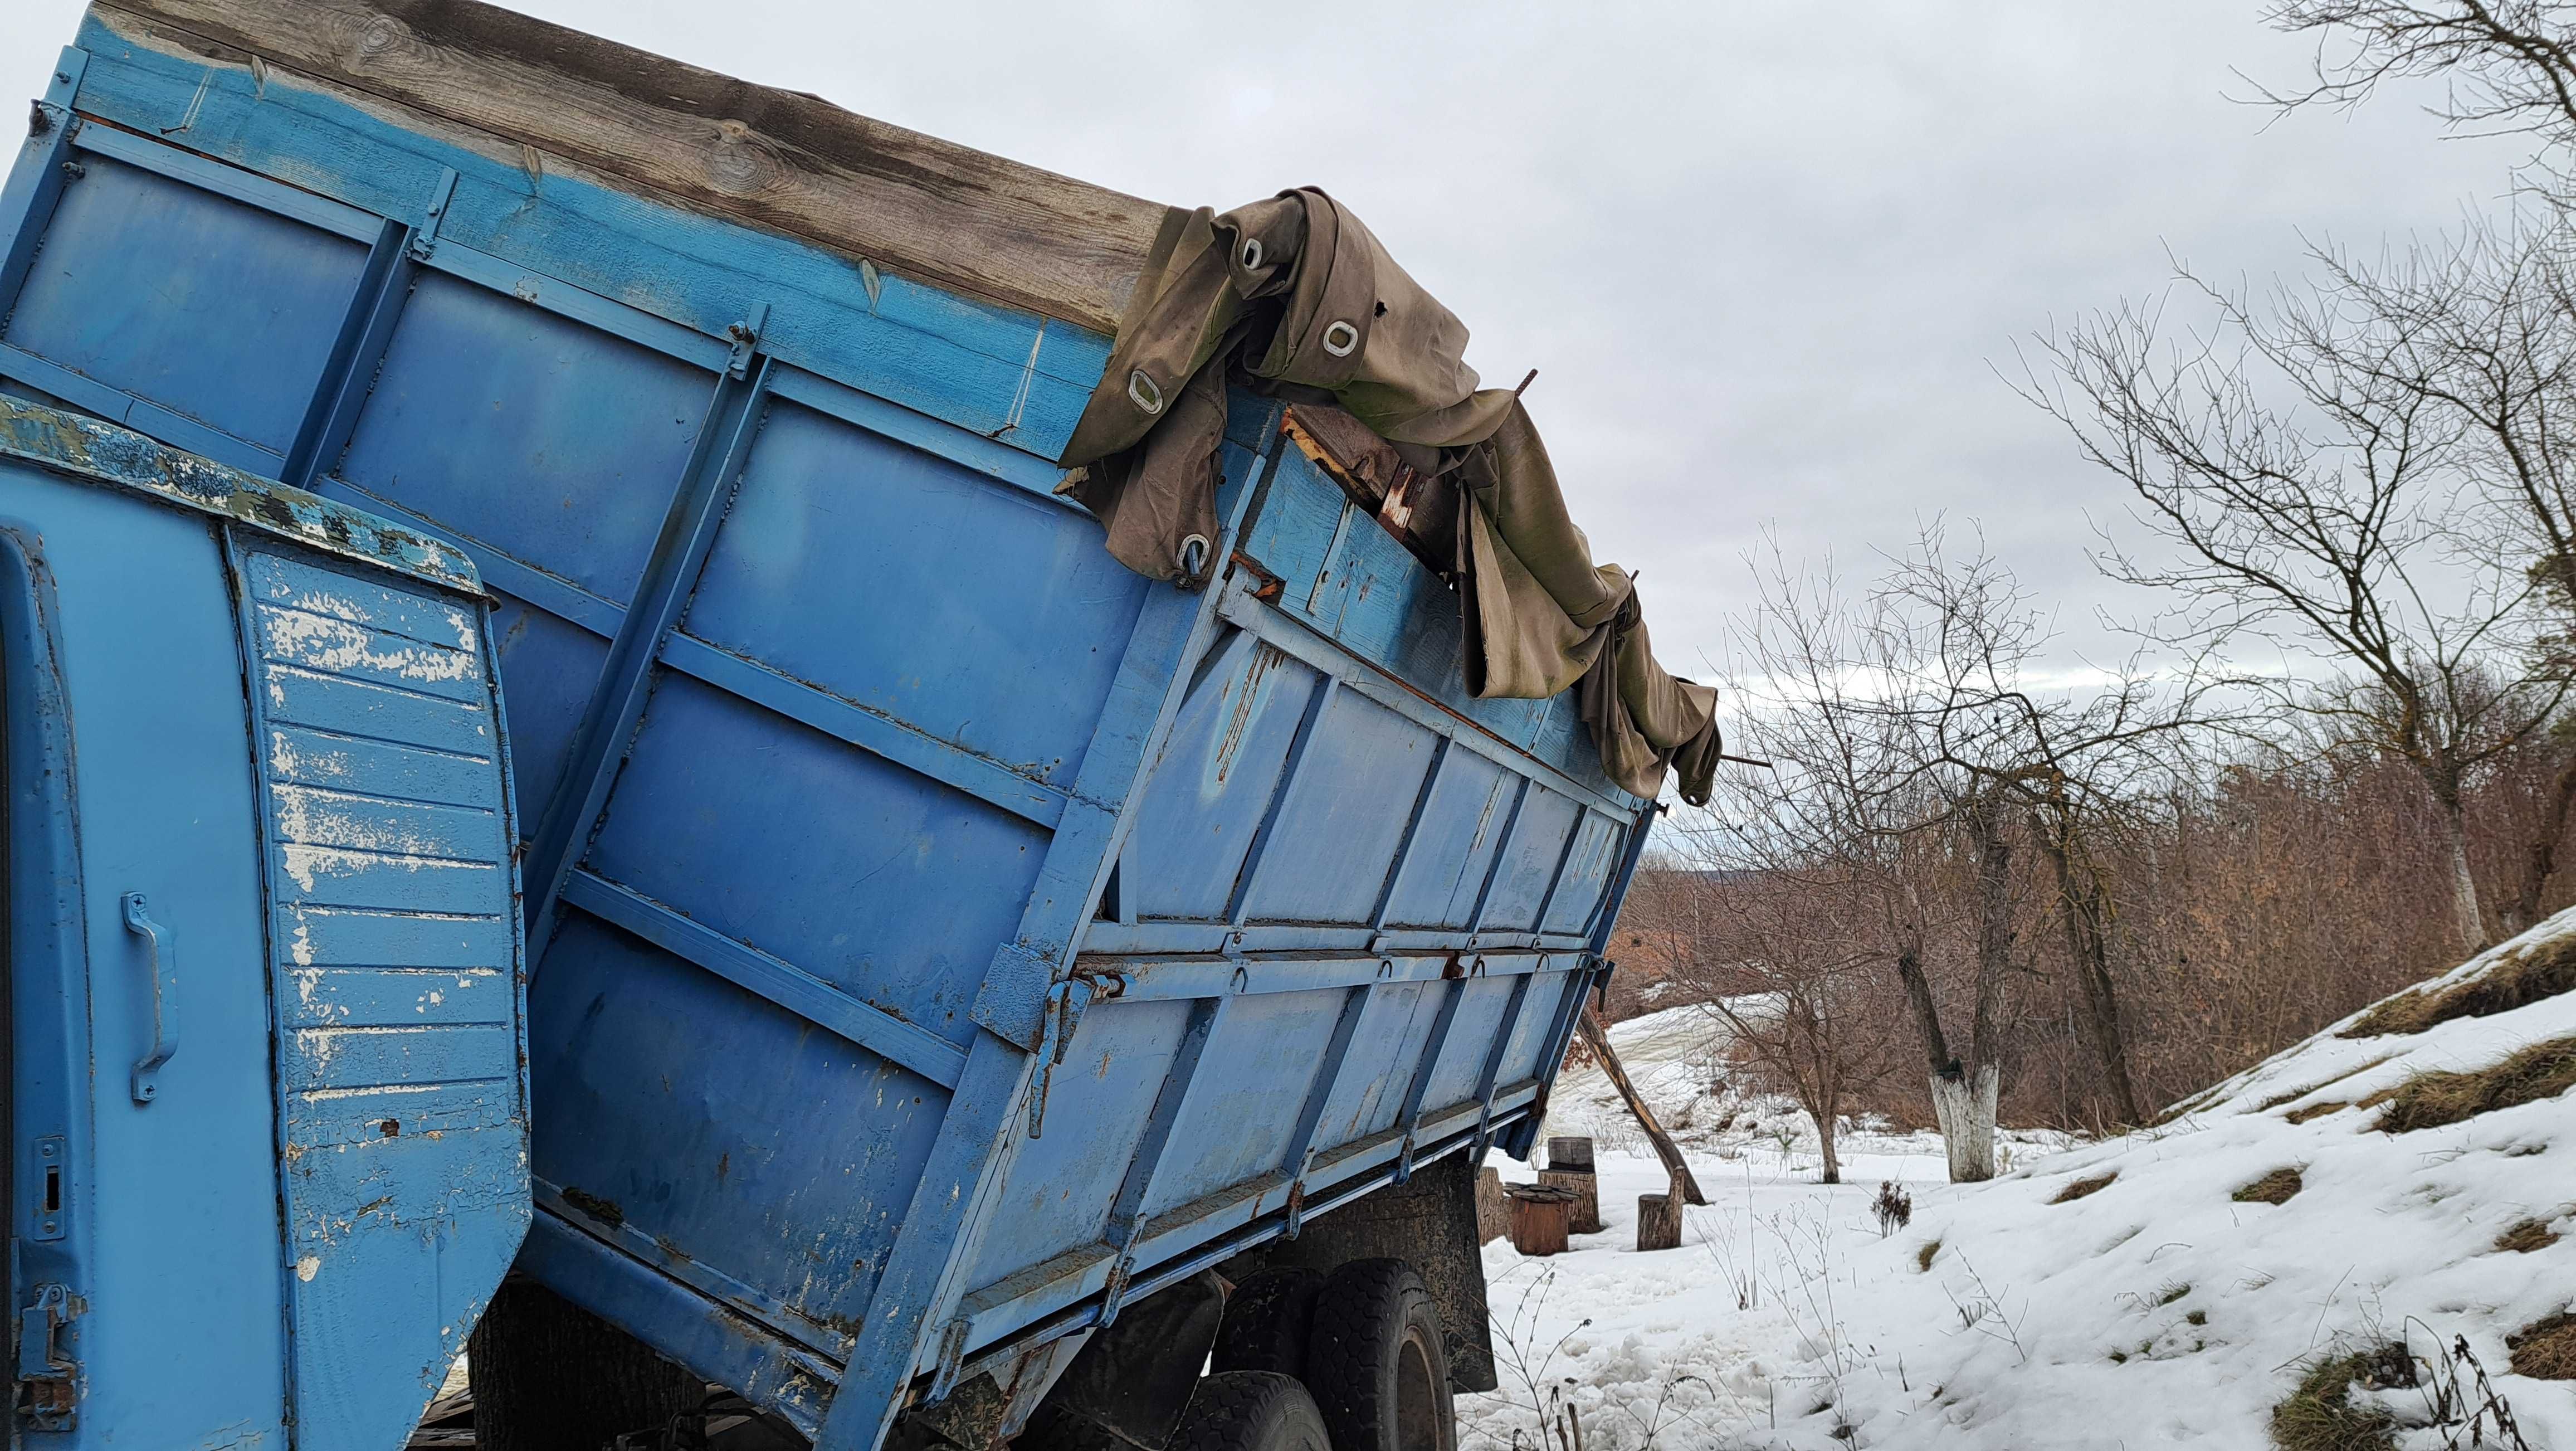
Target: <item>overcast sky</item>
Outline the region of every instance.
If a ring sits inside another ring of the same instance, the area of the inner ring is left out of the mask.
[[[781,0],[521,0],[517,9],[1160,201],[1226,207],[1295,184],[1320,184],[1350,205],[1474,332],[1470,359],[1500,384],[1541,369],[1529,401],[1597,555],[1637,569],[1666,664],[1693,674],[1749,591],[1743,557],[1768,526],[1794,556],[1862,574],[1934,512],[1973,522],[2067,624],[2066,653],[2103,651],[2092,613],[2138,614],[2085,560],[2093,524],[2123,517],[2112,482],[2081,465],[2061,429],[2006,389],[2016,341],[2074,314],[2163,290],[2174,254],[2205,273],[2260,282],[2298,268],[2301,231],[2363,246],[2445,227],[2506,192],[2517,142],[2446,140],[2408,96],[2280,120],[2228,99],[2249,89],[2231,70],[2286,82],[2303,73],[2304,46],[2260,27],[2257,0],[2108,4],[2039,0],[1821,5],[1216,5],[950,3],[904,7]],[[73,0],[0,2],[0,60],[16,96],[33,96],[81,9]]]

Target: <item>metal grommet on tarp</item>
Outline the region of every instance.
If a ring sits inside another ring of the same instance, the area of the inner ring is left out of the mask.
[[[1165,405],[1165,397],[1159,384],[1141,368],[1132,371],[1127,386],[1127,397],[1148,415],[1159,415]]]
[[[1265,254],[1262,242],[1258,237],[1247,236],[1243,240],[1238,256],[1238,265],[1246,271],[1254,271],[1260,269]]]
[[[1177,553],[1177,561],[1185,578],[1196,579],[1205,572],[1213,545],[1206,535],[1193,533],[1183,540]]]
[[[1336,358],[1348,357],[1358,346],[1359,333],[1355,325],[1345,320],[1336,320],[1326,327],[1321,338],[1321,345],[1328,354]]]

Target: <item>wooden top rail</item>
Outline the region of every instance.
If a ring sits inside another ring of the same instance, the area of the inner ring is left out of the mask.
[[[815,96],[752,84],[472,0],[113,0],[96,8],[117,29],[155,34],[203,55],[261,62],[566,160],[689,206],[779,231],[892,270],[1112,335],[1173,209],[853,114]]]

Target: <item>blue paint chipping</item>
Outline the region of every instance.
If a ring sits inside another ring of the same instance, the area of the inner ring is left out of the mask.
[[[144,889],[182,937],[189,982],[230,961],[247,996],[198,1010],[151,1113],[185,1121],[231,1011],[234,1114],[255,1089],[266,1182],[268,1335],[235,1347],[236,1418],[280,1446],[393,1451],[526,1234],[518,1267],[840,1451],[874,1451],[900,1405],[1010,1353],[1452,1154],[1495,1141],[1524,1154],[1653,811],[1603,778],[1570,701],[1474,701],[1462,693],[1455,597],[1280,437],[1275,403],[1234,398],[1217,502],[1233,567],[1195,595],[1139,579],[1109,560],[1090,516],[1053,495],[1053,459],[1106,359],[1106,339],[891,276],[790,239],[493,159],[296,83],[160,48],[93,16],[0,212],[0,503],[41,502],[57,573],[115,527],[154,547],[99,581],[63,572],[67,622],[148,567],[195,580],[208,609],[153,665],[204,685],[203,810],[262,853],[226,884],[96,881],[84,901]],[[51,1134],[101,1175],[152,1145],[103,1107],[93,1145],[60,1087],[18,1097],[20,1143]],[[22,1272],[108,1296],[106,1212],[68,1220]],[[21,1041],[22,1082],[133,1026],[113,993],[98,1015]],[[0,637],[11,625],[11,517],[0,509]],[[42,759],[25,714],[10,695],[11,762]],[[138,1421],[118,1444],[178,1444]]]

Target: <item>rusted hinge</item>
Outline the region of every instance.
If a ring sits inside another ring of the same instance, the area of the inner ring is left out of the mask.
[[[68,1431],[76,1428],[79,1364],[60,1347],[60,1332],[79,1312],[69,1288],[56,1282],[35,1286],[32,1301],[21,1309],[14,1410],[20,1427],[42,1431]]]

